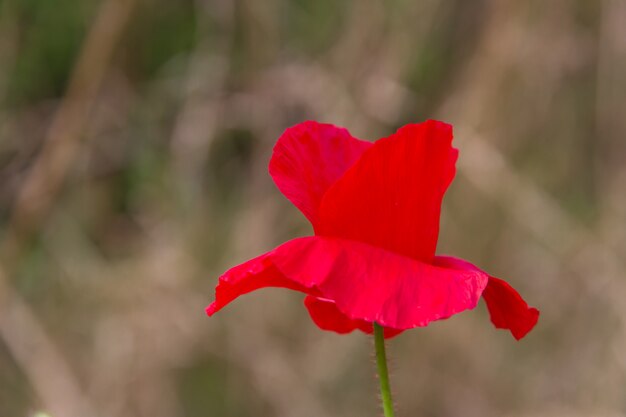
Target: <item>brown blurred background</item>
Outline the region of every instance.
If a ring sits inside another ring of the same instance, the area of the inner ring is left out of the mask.
[[[513,284],[542,314],[538,327],[521,342],[491,327],[483,304],[474,311],[403,334],[389,343],[398,416],[529,417],[624,416],[626,411],[626,5],[623,0],[438,0],[402,1],[358,0],[0,0],[0,417],[198,417],[203,416],[358,417],[379,415],[371,338],[362,334],[340,336],[318,330],[306,315],[299,293],[270,289],[244,297],[210,320],[203,312],[221,272],[288,239],[312,232],[304,217],[279,194],[266,171],[273,143],[285,128],[308,118],[343,125],[358,137],[374,140],[407,123],[435,117],[454,124],[460,156],[458,177],[445,198],[439,252],[465,257]]]

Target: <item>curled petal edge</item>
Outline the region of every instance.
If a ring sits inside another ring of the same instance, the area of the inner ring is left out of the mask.
[[[490,277],[488,284],[483,294],[490,316],[492,322],[496,328],[504,329],[508,329],[516,340],[519,340],[526,336],[536,325],[538,321],[540,313],[538,309],[529,306],[517,291],[506,282],[498,278]]]
[[[495,328],[509,330],[515,339],[519,340],[526,336],[536,325],[540,314],[538,309],[529,306],[526,302],[516,290],[504,280],[489,275],[488,283],[482,295],[487,307],[492,322]],[[465,260],[447,256],[436,256],[435,263],[442,266],[471,269],[479,271],[481,270]]]

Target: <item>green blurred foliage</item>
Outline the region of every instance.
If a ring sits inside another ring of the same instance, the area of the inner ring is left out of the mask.
[[[12,13],[18,27],[17,47],[20,51],[9,76],[9,87],[6,98],[9,105],[24,105],[30,102],[61,95],[64,90],[78,51],[97,2],[92,0],[77,2],[73,0],[61,0],[53,2],[42,0],[4,0],[11,3],[0,6]]]

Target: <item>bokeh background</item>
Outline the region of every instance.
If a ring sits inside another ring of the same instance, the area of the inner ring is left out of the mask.
[[[392,379],[399,416],[530,417],[624,416],[626,411],[626,4],[621,0],[438,0],[402,1],[358,0],[1,0],[0,17],[0,416],[198,417],[202,416],[357,417],[380,415],[370,336],[359,334],[340,336],[318,330],[308,317],[298,293],[269,289],[242,298],[211,320],[203,315],[220,273],[288,239],[312,232],[305,218],[276,190],[266,170],[273,143],[285,128],[308,118],[346,126],[355,136],[371,140],[387,135],[403,124],[436,117],[454,124],[460,171],[444,201],[439,251],[464,257],[512,283],[542,314],[538,327],[521,342],[491,326],[483,303],[474,311],[406,333],[391,341]]]

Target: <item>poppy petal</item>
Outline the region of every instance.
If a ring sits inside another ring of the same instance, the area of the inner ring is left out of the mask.
[[[341,177],[349,167],[355,163],[365,150],[373,145],[369,142],[363,141],[352,137],[346,129],[329,124],[324,124],[312,121],[306,121],[286,130],[275,145],[269,168],[270,173],[279,189],[309,220],[315,228],[318,224],[319,208],[323,196],[329,187]]]
[[[334,301],[338,310],[350,319],[378,323],[383,326],[398,329],[406,329],[426,325],[432,321],[449,317],[464,310],[474,308],[487,283],[488,276],[478,269],[463,269],[435,266],[389,251],[359,242],[327,237],[308,237],[291,240],[263,256],[230,270],[223,275],[216,290],[216,301],[207,308],[207,313],[212,314],[240,295],[262,287],[274,286],[294,289],[319,297]]]
[[[506,282],[500,279],[490,276],[488,284],[483,294],[492,322],[496,328],[509,329],[516,340],[520,340],[537,324],[540,312],[535,308],[529,307],[517,291]]]
[[[306,295],[304,302],[305,306],[309,312],[311,318],[317,326],[323,330],[327,330],[336,332],[340,334],[344,334],[349,333],[359,328],[360,321],[349,318],[339,311],[336,306],[334,301],[308,295]]]
[[[215,291],[216,296],[214,302],[206,308],[207,315],[211,316],[240,296],[258,289],[269,287],[273,287],[286,288],[303,292],[312,292],[307,288],[296,282],[285,277],[274,265],[269,257],[271,252],[255,258],[230,269],[221,276]]]
[[[539,312],[536,308],[530,307],[523,299],[516,290],[503,280],[490,276],[489,277],[488,283],[482,295],[487,305],[491,320],[496,328],[504,329],[508,329],[518,341],[522,338],[536,325],[539,316]],[[446,256],[437,256],[434,264],[446,267],[482,271],[471,263],[457,258]]]
[[[455,163],[459,152],[452,146],[452,126],[442,122],[429,120],[423,123],[404,126],[393,135],[375,142],[345,174],[329,188],[322,201],[320,212],[321,224],[317,231],[319,235],[331,236],[360,241],[430,263],[435,253],[439,230],[439,221],[442,198],[455,174]]]
[[[369,334],[373,333],[373,324],[362,320],[355,320],[351,319],[342,313],[336,306],[335,301],[307,295],[304,301],[305,306],[307,309],[313,322],[322,330],[333,331],[342,334],[349,333],[357,329]],[[388,328],[384,329],[385,338],[391,338],[403,332],[403,330]]]

